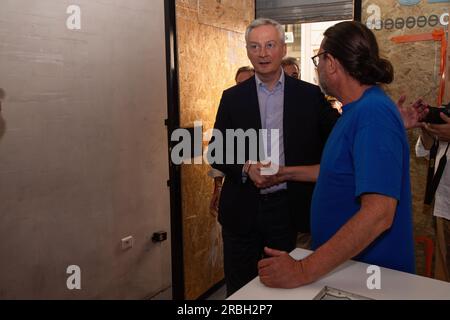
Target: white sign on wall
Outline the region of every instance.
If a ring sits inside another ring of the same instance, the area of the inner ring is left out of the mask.
[[[294,36],[293,32],[285,32],[285,43],[294,43]]]

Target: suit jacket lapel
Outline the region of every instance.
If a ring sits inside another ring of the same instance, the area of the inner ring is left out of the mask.
[[[293,112],[293,108],[295,108],[295,94],[294,96],[295,88],[295,80],[286,75],[285,78],[284,96],[283,115],[283,139],[284,147],[285,161],[288,150],[289,132],[291,132],[290,126],[293,122],[288,119],[295,119]],[[297,125],[296,123],[292,125]]]

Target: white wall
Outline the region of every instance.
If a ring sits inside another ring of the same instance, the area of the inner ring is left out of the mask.
[[[316,55],[320,47],[323,38],[323,34],[326,29],[341,21],[326,21],[328,22],[306,23],[302,24],[301,49],[301,76],[302,80],[306,81],[311,83],[318,84],[317,72],[313,63],[311,59],[312,56]]]

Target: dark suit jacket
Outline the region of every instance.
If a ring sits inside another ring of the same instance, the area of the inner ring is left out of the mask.
[[[318,86],[286,76],[284,94],[283,129],[285,162],[285,166],[311,165],[320,163],[322,152],[327,138],[339,116],[338,112],[329,105]],[[250,179],[242,183],[242,164],[212,164],[213,167],[225,173],[225,179],[219,204],[219,221],[223,227],[232,232],[239,234],[245,234],[254,229],[258,207],[258,197],[259,191]],[[261,130],[261,122],[255,78],[253,77],[248,80],[224,91],[219,106],[214,127],[223,133],[224,141],[224,156],[226,151],[225,129],[241,129],[245,131],[249,129]],[[310,205],[314,183],[288,182],[288,195],[292,218],[299,232],[309,232],[310,226]],[[248,160],[249,145],[247,140],[246,147],[246,160]]]

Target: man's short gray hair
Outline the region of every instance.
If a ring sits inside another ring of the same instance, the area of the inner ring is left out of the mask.
[[[249,35],[252,30],[260,26],[269,25],[270,25],[274,26],[277,30],[279,34],[282,44],[286,43],[285,42],[285,32],[283,26],[275,20],[267,18],[259,18],[254,20],[253,20],[249,26],[247,28],[245,34],[245,39],[246,43],[248,43]]]

